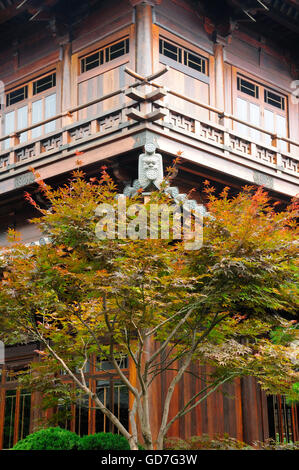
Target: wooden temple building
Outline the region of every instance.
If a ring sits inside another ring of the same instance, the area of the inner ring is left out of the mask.
[[[206,178],[218,189],[228,186],[237,191],[246,184],[263,185],[275,200],[287,201],[299,191],[299,1],[293,0],[0,0],[0,245],[5,244],[7,228],[12,227],[21,231],[25,243],[43,243],[44,239],[27,221],[34,214],[24,199],[24,191],[34,193],[37,187],[29,168],[33,166],[48,183],[55,185],[63,184],[77,165],[78,155],[88,176],[96,175],[104,163],[121,189],[136,178],[138,157],[146,143],[153,143],[166,163],[171,162],[178,150],[183,152],[176,184],[180,189],[200,188]],[[298,408],[287,405],[281,396],[267,397],[252,378],[244,378],[226,386],[222,393],[214,393],[200,406],[173,425],[168,435],[184,437],[206,433],[212,436],[225,433],[247,442],[262,441],[270,437],[288,441],[299,440]],[[41,414],[39,393],[30,393],[18,387],[17,376],[35,356],[36,344],[7,346],[5,360],[0,377],[0,448],[6,449],[35,429]],[[129,396],[119,380],[109,373],[109,363],[93,359],[86,373],[90,384],[124,421],[128,420]],[[72,416],[67,426],[82,435],[113,428],[88,400],[72,407]],[[180,406],[201,386],[199,380],[185,377],[174,397],[173,408]],[[152,392],[153,422],[157,422],[161,413],[159,409],[169,378],[166,374]],[[130,374],[130,364],[124,363],[124,370]]]

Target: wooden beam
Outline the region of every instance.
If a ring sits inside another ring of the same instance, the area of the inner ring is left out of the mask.
[[[297,21],[297,23],[293,23],[289,21],[282,15],[280,15],[277,11],[277,13],[272,10],[270,10],[266,12],[265,11],[264,15],[269,17],[278,23],[282,25],[288,29],[298,34],[299,34],[299,26]]]

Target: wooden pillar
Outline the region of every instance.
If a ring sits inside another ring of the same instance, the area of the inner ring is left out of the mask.
[[[153,22],[152,18],[154,6],[161,2],[158,0],[130,0],[135,9],[135,46],[136,72],[145,77],[151,75],[153,71]],[[141,103],[140,110],[142,113],[146,114],[152,111],[152,105],[149,103]],[[141,88],[142,93],[147,93],[151,91],[151,87],[145,86]]]
[[[62,45],[62,102],[62,109],[64,110],[70,108],[71,104],[71,63],[72,47],[70,42]]]
[[[30,422],[29,433],[32,433],[38,430],[40,426],[40,420],[41,422],[43,416],[42,409],[42,393],[38,391],[33,391],[31,397],[30,418]]]
[[[223,54],[224,50],[224,46],[223,42],[219,40],[217,35],[214,45],[215,70],[215,104],[216,108],[225,111],[225,94],[224,73],[224,58]]]
[[[136,49],[136,72],[144,76],[150,75],[153,69],[152,44],[152,8],[155,2],[150,1],[146,0],[142,1],[131,1],[131,3],[135,8],[135,27]]]
[[[65,111],[71,108],[72,103],[71,98],[71,93],[72,89],[71,88],[72,82],[71,77],[72,55],[72,45],[69,38],[65,41],[60,43],[61,47],[61,59],[62,57],[61,66],[61,112]],[[72,120],[71,116],[67,116],[63,118],[62,123],[63,126],[70,124]]]

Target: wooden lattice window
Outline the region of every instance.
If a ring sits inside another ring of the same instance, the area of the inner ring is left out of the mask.
[[[57,110],[56,95],[56,73],[52,72],[44,75],[36,79],[29,82],[23,86],[9,91],[6,95],[6,108],[3,113],[3,121],[2,134],[11,134],[29,126],[56,115]],[[42,126],[35,128],[28,132],[20,133],[19,140],[21,144],[32,138],[36,138],[44,133],[48,133],[54,131],[56,127],[55,120]],[[9,149],[11,140],[7,139],[2,144],[3,149]]]
[[[121,40],[109,45],[102,48],[96,51],[94,51],[90,54],[83,57],[80,62],[80,67],[81,73],[86,72],[103,64],[111,61],[128,53],[129,53],[129,38],[125,38]]]
[[[287,98],[278,92],[258,82],[256,82],[238,73],[236,80],[237,97],[236,98],[236,115],[244,121],[278,135],[287,138],[288,132]],[[237,123],[236,128],[238,132],[242,133],[245,137],[249,137],[253,139],[258,143],[269,145],[273,144],[271,135],[259,131],[243,124]],[[281,150],[287,150],[288,146],[286,142],[281,142],[280,146]]]
[[[159,42],[159,52],[166,57],[170,58],[176,62],[186,66],[195,70],[205,75],[208,75],[208,59],[188,49],[182,47],[170,41],[160,37]]]

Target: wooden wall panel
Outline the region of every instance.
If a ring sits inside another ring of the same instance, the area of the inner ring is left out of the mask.
[[[80,51],[98,41],[108,37],[127,26],[131,25],[134,21],[133,8],[127,0],[106,0],[101,3],[98,9],[93,9],[92,15],[85,19],[77,26],[76,35],[73,42],[73,53]]]
[[[267,419],[267,414],[266,401],[262,394],[259,386],[254,378],[251,377],[241,378],[242,388],[242,404],[243,426],[243,433],[244,441],[250,443],[256,441],[263,441],[269,437],[268,425],[266,425]]]
[[[257,441],[262,441],[269,438],[267,402],[265,394],[261,391],[254,378],[236,379],[232,382],[224,385],[212,394],[188,414],[182,417],[173,424],[168,433],[168,437],[174,437],[187,438],[192,436],[206,434],[213,436],[227,434],[240,440],[250,443]],[[192,374],[186,373],[176,389],[171,403],[169,420],[175,415],[194,394],[206,386],[206,377],[211,374],[212,370],[211,366],[200,366],[194,363],[190,368]],[[173,370],[162,374],[159,382],[152,387],[151,407],[152,406],[154,437],[157,435],[159,423],[161,422],[161,414],[167,390],[174,375]]]
[[[269,82],[269,83],[286,91],[290,91],[290,84],[292,80],[290,73],[290,66],[283,61],[282,58],[271,56],[264,51],[256,44],[254,42],[250,43],[244,38],[238,37],[236,33],[232,37],[231,43],[225,47],[225,61],[228,63],[240,68],[245,72],[249,72],[260,78]]]
[[[157,82],[181,94],[204,103],[209,104],[209,85],[198,80],[192,77],[190,77],[179,71],[171,68],[168,72],[160,78]],[[195,118],[209,119],[209,112],[196,105],[189,103],[182,99],[171,95],[167,97],[169,104],[183,113],[187,113]]]
[[[201,21],[190,2],[180,1],[163,0],[160,4],[155,6],[154,11],[154,23],[162,27],[167,30],[176,34],[182,38],[210,53],[213,51],[213,43],[208,37],[204,29]]]
[[[125,85],[128,81],[128,76],[124,71],[126,64],[119,66],[96,76],[81,82],[78,86],[78,104],[83,104],[105,95],[117,90]],[[81,110],[79,113],[79,120],[91,117],[92,115],[106,111],[117,107],[123,103],[123,95],[119,95]]]

